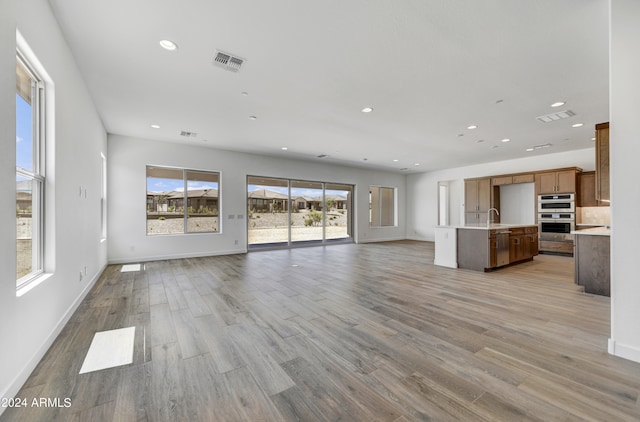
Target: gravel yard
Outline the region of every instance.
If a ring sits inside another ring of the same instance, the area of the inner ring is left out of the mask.
[[[249,244],[260,244],[286,241],[288,237],[288,213],[254,213],[250,214],[248,226],[248,236]],[[317,240],[322,239],[322,227],[320,222],[318,226],[305,226],[305,218],[310,213],[306,210],[291,213],[292,241],[311,240]],[[163,220],[157,219],[147,219],[147,233],[151,235],[174,234],[183,233],[183,218],[168,218]],[[327,213],[327,225],[325,233],[327,239],[337,239],[349,237],[347,231],[347,212],[341,213],[337,211]],[[188,222],[188,232],[212,232],[219,228],[219,217],[189,217]]]

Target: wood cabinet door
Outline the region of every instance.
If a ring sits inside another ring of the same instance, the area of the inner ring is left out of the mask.
[[[510,236],[509,241],[509,263],[515,262],[521,259],[522,255],[522,236]]]
[[[578,199],[577,206],[582,207],[591,207],[598,206],[598,202],[596,200],[596,181],[595,172],[583,172],[578,175],[578,189],[579,195]]]
[[[492,184],[493,186],[497,186],[506,185],[514,183],[514,178],[511,176],[503,176],[499,177],[496,177],[492,178]]]
[[[477,181],[478,193],[478,211],[486,213],[491,207],[491,189],[492,191],[491,182],[491,178],[483,179]]]
[[[476,212],[468,212],[470,213],[465,213],[465,224],[477,224],[481,223],[480,213]]]
[[[489,268],[492,268],[497,267],[497,240],[495,236],[489,238]]]
[[[474,212],[478,210],[478,180],[469,180],[465,182],[465,212],[469,213]]]
[[[568,171],[562,171],[557,173],[557,182],[556,184],[557,188],[556,192],[563,193],[572,193],[576,192],[576,173],[573,169]]]
[[[538,194],[544,194],[555,193],[556,179],[556,172],[551,172],[549,173],[538,173],[535,178],[536,182],[536,190]]]
[[[610,200],[610,183],[609,150],[609,123],[596,125],[596,199],[603,201]]]

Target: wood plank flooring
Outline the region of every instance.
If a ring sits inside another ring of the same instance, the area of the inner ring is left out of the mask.
[[[257,252],[241,255],[149,262],[141,272],[120,273],[120,265],[109,266],[17,396],[30,401],[34,398],[71,398],[72,407],[7,409],[0,421],[399,421],[446,420],[485,421],[640,421],[640,364],[608,355],[610,298],[585,294],[573,282],[573,260],[567,257],[540,255],[534,261],[488,273],[433,267],[433,243],[403,241],[372,244],[352,244]],[[132,365],[77,375],[94,332],[136,326],[134,361]]]

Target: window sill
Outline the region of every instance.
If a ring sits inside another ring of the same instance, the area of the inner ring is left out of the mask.
[[[49,278],[54,274],[52,273],[41,273],[19,287],[16,292],[16,297],[20,297],[24,295],[43,282]]]

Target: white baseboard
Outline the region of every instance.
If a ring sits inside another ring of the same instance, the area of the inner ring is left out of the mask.
[[[13,380],[5,391],[0,392],[0,397],[8,398],[16,396],[29,377],[68,322],[71,317],[85,298],[105,270],[106,266],[105,264],[96,274],[85,287],[80,294],[61,317],[56,324],[54,328],[41,345],[35,352],[19,373]],[[5,409],[0,405],[0,416]]]
[[[368,243],[374,243],[385,242],[396,241],[407,240],[407,238],[405,237],[393,237],[389,238],[362,238],[358,239],[357,243],[361,244]]]
[[[640,348],[623,344],[619,342],[617,342],[613,339],[609,337],[608,344],[608,353],[619,357],[637,362],[640,362]]]
[[[156,255],[134,257],[108,258],[108,265],[119,264],[126,264],[142,262],[158,261],[162,260],[179,259],[204,257],[224,255],[243,254],[247,253],[247,249],[226,250],[211,252],[186,253],[180,254]]]
[[[434,260],[434,264],[435,266],[439,266],[451,268],[458,268],[458,265],[456,261],[448,260]]]

